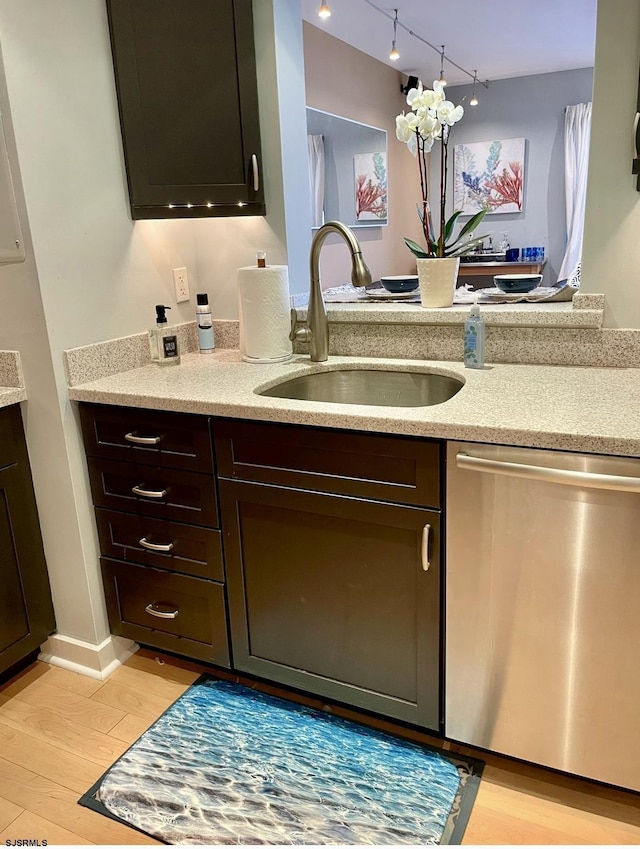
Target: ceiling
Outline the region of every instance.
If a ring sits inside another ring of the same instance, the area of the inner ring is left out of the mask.
[[[459,0],[327,0],[333,15],[323,21],[317,14],[321,0],[302,0],[303,18],[350,45],[407,74],[418,76],[427,84],[440,77],[440,54],[409,33],[407,29],[439,48],[445,44],[445,55],[472,74],[477,68],[478,80],[492,80],[589,67],[594,65],[596,10],[597,0]],[[445,75],[449,84],[469,83],[471,78],[445,60]],[[394,8],[398,10],[397,47],[401,57],[396,63],[389,60],[393,31]]]

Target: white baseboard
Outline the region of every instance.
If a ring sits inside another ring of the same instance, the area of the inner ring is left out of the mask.
[[[111,635],[98,645],[91,644],[74,638],[58,634],[54,634],[42,645],[39,660],[100,680],[106,679],[116,668],[122,664],[138,650],[139,646],[131,640]]]

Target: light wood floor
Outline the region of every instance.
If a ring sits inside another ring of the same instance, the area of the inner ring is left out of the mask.
[[[47,840],[49,844],[91,844],[110,845],[155,844],[154,840],[77,804],[77,800],[204,669],[191,663],[141,650],[104,683],[37,662],[0,687],[0,845],[16,840]],[[640,797],[477,752],[465,751],[488,762],[465,835],[463,843],[503,845],[599,844],[603,845],[640,844]],[[438,742],[425,735],[407,734],[428,743]],[[390,724],[379,722],[380,727],[392,728]]]

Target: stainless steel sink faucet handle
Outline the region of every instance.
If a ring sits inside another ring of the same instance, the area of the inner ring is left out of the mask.
[[[355,287],[365,287],[371,283],[371,274],[363,258],[359,243],[352,231],[340,222],[332,221],[326,223],[317,230],[312,240],[310,252],[310,291],[306,323],[298,323],[297,314],[292,309],[292,324],[290,339],[308,342],[311,361],[322,362],[328,360],[329,340],[329,330],[325,304],[322,294],[319,269],[320,252],[326,238],[332,231],[343,238],[350,250],[352,263],[351,280]]]

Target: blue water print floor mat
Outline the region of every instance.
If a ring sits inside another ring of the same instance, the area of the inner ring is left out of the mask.
[[[387,734],[322,711],[303,706],[235,683],[204,676],[194,683],[130,748],[81,799],[80,803],[170,844],[233,845],[353,845],[442,844],[459,842],[476,794],[482,767],[479,761],[449,756],[435,749]]]

